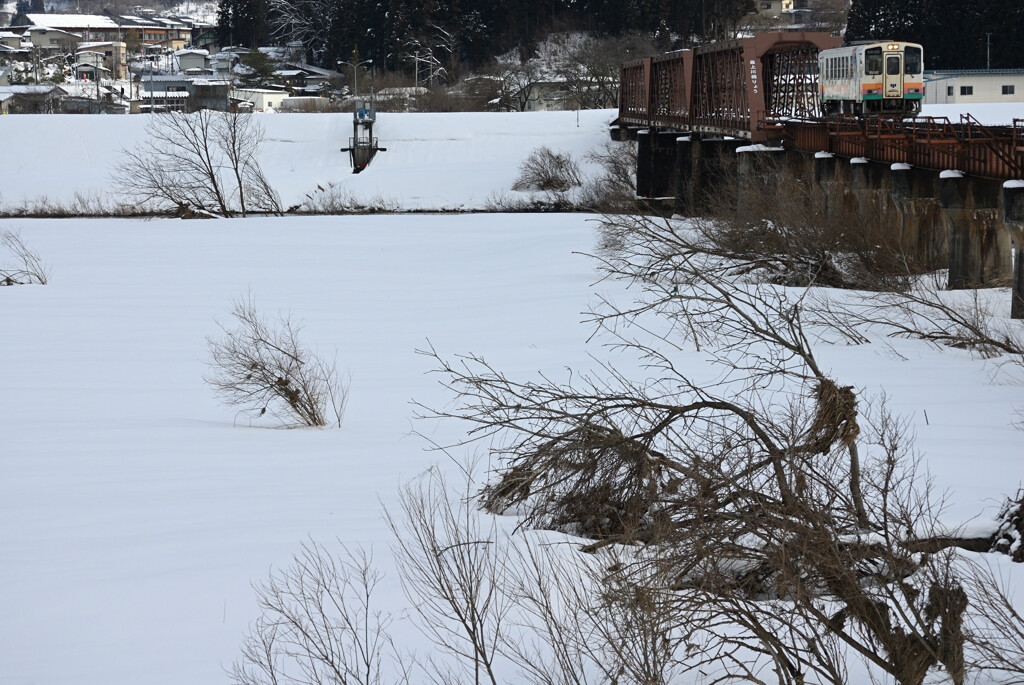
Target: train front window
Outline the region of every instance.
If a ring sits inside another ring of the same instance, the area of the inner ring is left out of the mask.
[[[886,57],[886,71],[887,75],[901,75],[901,58],[897,55],[896,55]]]
[[[872,48],[865,50],[865,75],[880,75],[882,71],[883,60],[882,49],[880,48]]]
[[[912,46],[906,46],[904,51],[905,61],[905,74],[919,74],[922,70],[922,53],[921,48]]]

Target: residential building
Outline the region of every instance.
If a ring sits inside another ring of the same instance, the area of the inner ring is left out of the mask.
[[[983,103],[1024,103],[1024,69],[993,69],[991,70],[937,70],[925,72],[925,89],[924,104]]]
[[[107,42],[84,42],[79,44],[75,57],[77,64],[88,64],[106,71],[105,77],[117,79],[125,78],[128,72],[127,65],[127,48],[126,43],[117,41]],[[84,54],[91,55],[85,59],[80,56]]]
[[[64,54],[73,54],[83,39],[80,34],[50,27],[33,26],[28,28],[26,32],[30,39],[33,48]]]
[[[266,111],[272,109],[280,109],[282,101],[288,97],[288,93],[284,91],[258,88],[233,88],[231,91],[231,97],[235,99],[251,102],[255,111]]]
[[[60,111],[60,105],[62,98],[66,95],[66,91],[56,85],[12,85],[8,86],[0,86],[0,98],[3,102],[4,113],[13,114],[27,114],[54,113]]]
[[[179,69],[184,72],[188,72],[192,70],[207,70],[210,68],[209,55],[209,51],[204,49],[184,49],[179,50],[174,53]]]

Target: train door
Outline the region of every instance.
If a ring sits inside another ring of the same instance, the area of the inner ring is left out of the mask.
[[[885,57],[884,98],[898,98],[902,99],[904,94],[903,73],[903,55],[899,52],[886,52]]]

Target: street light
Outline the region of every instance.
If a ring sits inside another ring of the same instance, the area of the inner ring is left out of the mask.
[[[355,63],[338,60],[337,64],[339,68],[343,65],[347,65],[353,68],[353,97],[358,97],[358,67],[365,64],[372,64],[373,60],[371,59],[366,60]]]

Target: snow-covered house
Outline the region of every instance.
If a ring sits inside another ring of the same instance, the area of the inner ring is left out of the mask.
[[[182,49],[174,53],[179,69],[184,72],[188,72],[192,70],[206,70],[210,68],[209,51],[204,49]]]
[[[27,114],[54,113],[60,111],[60,102],[67,92],[56,85],[11,85],[9,86],[0,86],[0,99],[4,99],[4,112],[12,114],[18,113]]]
[[[101,68],[107,72],[106,77],[111,77],[115,79],[123,79],[127,73],[127,48],[125,42],[115,41],[106,42],[84,42],[79,44],[75,59],[78,64],[90,64]],[[90,56],[84,59],[80,56],[86,54]]]
[[[81,34],[73,33],[68,31],[42,26],[32,26],[26,31],[31,41],[32,47],[67,54],[73,54],[83,40]]]

